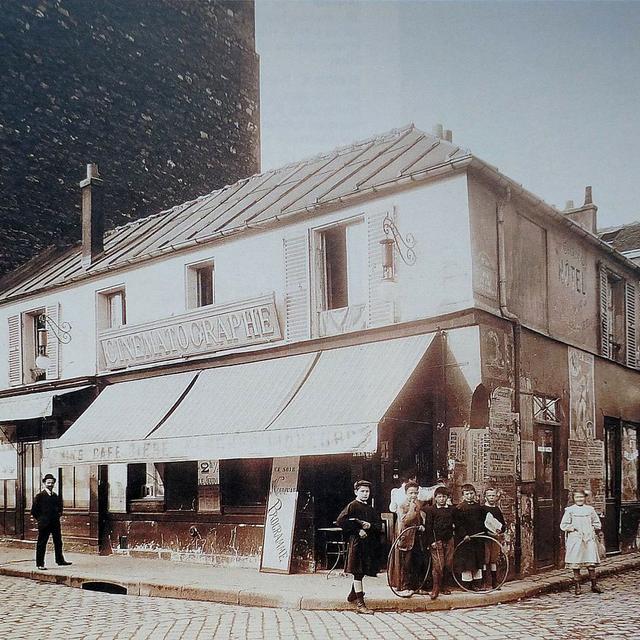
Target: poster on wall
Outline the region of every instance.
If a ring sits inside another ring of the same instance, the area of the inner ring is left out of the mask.
[[[590,354],[574,348],[568,347],[570,410],[570,439],[585,441],[595,438],[595,403],[594,380],[594,356]]]
[[[279,573],[290,573],[297,500],[298,496],[299,456],[273,459],[268,503],[265,521],[263,545],[261,564],[261,571]]]
[[[220,484],[220,462],[216,459],[198,461],[198,512],[221,513]]]

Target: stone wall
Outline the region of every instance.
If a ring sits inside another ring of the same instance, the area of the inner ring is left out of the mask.
[[[0,270],[2,275],[48,246],[80,240],[80,191],[77,183],[84,177],[87,162],[96,162],[105,181],[104,200],[107,228],[165,209],[259,171],[259,63],[255,51],[253,2],[225,2],[217,0],[99,0],[12,0],[3,4],[0,18]]]

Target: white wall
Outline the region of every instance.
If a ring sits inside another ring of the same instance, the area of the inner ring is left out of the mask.
[[[127,325],[133,325],[181,314],[186,312],[185,265],[208,259],[215,260],[215,303],[222,303],[254,297],[275,291],[278,313],[284,334],[283,288],[284,284],[283,237],[307,233],[307,229],[361,214],[375,214],[396,207],[398,227],[403,236],[410,233],[415,237],[416,265],[408,267],[398,258],[398,281],[394,288],[401,322],[447,313],[472,306],[471,256],[466,175],[457,175],[320,216],[314,216],[267,231],[253,231],[126,269],[103,277],[95,278],[16,302],[0,305],[0,372],[0,389],[8,388],[8,316],[56,303],[60,303],[60,322],[70,322],[72,339],[69,344],[60,346],[61,378],[65,379],[96,374],[96,291],[120,285],[126,287]]]

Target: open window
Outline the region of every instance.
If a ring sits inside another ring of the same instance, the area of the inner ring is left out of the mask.
[[[345,222],[316,230],[314,235],[316,295],[316,332],[320,335],[332,335],[366,328],[368,291],[367,228],[362,218],[356,218]]]
[[[206,260],[195,264],[187,265],[186,278],[187,308],[192,309],[214,304],[214,265],[213,260]]]
[[[124,287],[118,287],[103,291],[98,292],[97,297],[97,310],[98,328],[102,330],[107,329],[116,329],[126,325],[126,296]]]

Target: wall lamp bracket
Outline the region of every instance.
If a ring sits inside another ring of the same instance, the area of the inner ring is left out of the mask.
[[[397,252],[404,263],[408,266],[413,266],[416,262],[416,257],[415,248],[416,242],[413,234],[407,234],[403,237],[391,216],[386,215],[383,221],[383,231],[385,236],[380,242],[383,249],[383,280],[391,281],[395,279],[395,253]]]

